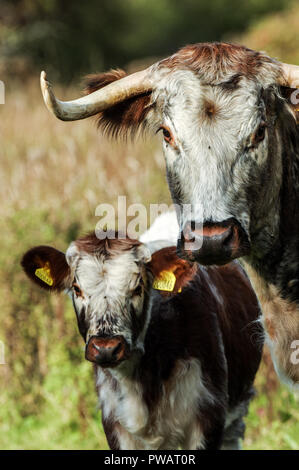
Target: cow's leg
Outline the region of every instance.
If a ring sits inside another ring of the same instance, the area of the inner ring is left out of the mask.
[[[226,422],[223,437],[223,442],[220,450],[241,450],[242,446],[241,444],[244,437],[245,429],[245,424],[243,420],[247,414],[249,405],[251,399],[255,394],[253,386],[248,392],[249,398],[245,400],[235,407],[229,411],[226,418]]]
[[[203,430],[203,446],[197,448],[199,449],[212,450],[220,450],[223,440],[225,421],[225,410],[223,406],[217,405],[206,408],[202,414],[199,419]]]
[[[205,444],[204,449],[207,450],[220,450],[223,442],[224,422],[221,423],[215,423],[215,425],[211,431],[206,434],[205,435]]]
[[[221,445],[221,450],[241,450],[242,448],[241,444],[241,440],[239,439],[235,439],[231,440],[224,440],[222,446]]]
[[[244,436],[245,429],[245,425],[243,421],[243,417],[241,416],[236,419],[224,430],[223,441],[221,448],[221,450],[241,450],[241,443]]]
[[[106,437],[110,450],[121,450],[120,444],[119,442],[117,430],[115,422],[111,419],[110,418],[108,419],[102,418],[102,421],[103,427]]]

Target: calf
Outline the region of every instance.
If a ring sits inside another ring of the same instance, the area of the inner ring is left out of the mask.
[[[246,276],[237,261],[221,267],[204,267],[176,257],[176,247],[165,247],[151,255],[147,246],[139,241],[130,239],[111,239],[99,240],[93,233],[72,243],[65,254],[51,247],[38,245],[23,256],[22,265],[27,275],[37,284],[52,291],[67,290],[72,299],[80,332],[86,344],[86,359],[95,364],[98,392],[104,430],[111,449],[200,449],[239,448],[239,442],[244,433],[243,417],[247,414],[248,406],[253,394],[253,383],[261,358],[261,343],[258,347],[255,335],[260,334],[258,302]]]

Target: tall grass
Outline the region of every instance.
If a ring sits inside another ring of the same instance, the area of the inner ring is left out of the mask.
[[[98,133],[92,119],[75,123],[63,123],[50,116],[42,102],[37,78],[24,84],[6,83],[6,104],[0,107],[0,138],[1,144],[0,195],[2,203],[0,209],[1,246],[0,257],[0,338],[5,344],[5,365],[0,365],[0,449],[102,449],[107,447],[101,424],[94,387],[92,366],[84,360],[83,347],[70,302],[62,295],[52,296],[41,292],[27,281],[20,267],[21,256],[30,247],[37,244],[51,244],[62,250],[78,235],[94,228],[98,220],[94,210],[100,202],[116,204],[118,195],[127,195],[128,203],[171,203],[164,175],[164,163],[158,139],[141,140],[134,143],[111,143]],[[250,449],[293,449],[298,447],[298,404],[292,394],[279,385],[267,354],[256,380],[258,394],[250,410],[244,447]],[[58,96],[75,96],[75,92],[57,89]]]

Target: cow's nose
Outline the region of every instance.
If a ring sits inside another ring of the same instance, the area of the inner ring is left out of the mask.
[[[92,336],[89,340],[86,347],[85,358],[90,361],[95,363],[103,367],[113,367],[126,358],[127,348],[126,342],[122,336],[106,337]]]
[[[190,259],[206,265],[216,264],[219,265],[225,264],[238,257],[248,254],[250,247],[246,233],[236,219],[231,218],[219,223],[210,222],[204,223],[200,229],[196,228],[194,222],[188,222],[185,226],[181,235],[181,242],[179,246],[179,250]]]

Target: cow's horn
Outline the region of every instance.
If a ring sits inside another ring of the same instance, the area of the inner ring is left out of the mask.
[[[53,92],[50,84],[47,80],[46,73],[43,71],[40,78],[41,88],[46,107],[58,118],[65,121],[71,121],[83,119],[89,117],[107,109],[114,105],[123,101],[126,99],[152,90],[152,83],[150,79],[150,71],[146,69],[127,76],[108,85],[90,94],[72,101],[61,101],[56,98]]]
[[[290,64],[282,63],[282,68],[283,74],[281,83],[282,85],[286,85],[293,88],[299,88],[299,66]]]

